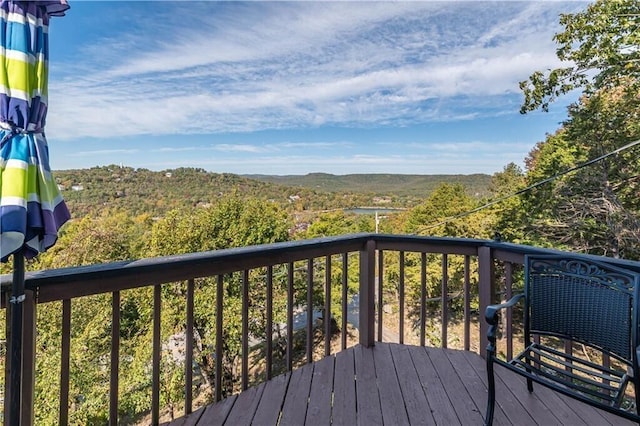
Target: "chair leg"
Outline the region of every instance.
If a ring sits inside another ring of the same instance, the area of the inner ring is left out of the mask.
[[[486,358],[487,368],[488,388],[487,405],[484,426],[492,426],[495,407],[495,384],[493,362],[492,358],[493,354],[488,348]]]
[[[527,385],[527,389],[529,393],[533,392],[533,382],[531,378],[527,377],[526,380]],[[527,359],[526,364],[526,372],[530,374],[531,373],[531,369],[527,367],[530,365],[530,361],[528,357]]]

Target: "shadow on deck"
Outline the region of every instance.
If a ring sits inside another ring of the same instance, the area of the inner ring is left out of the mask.
[[[487,393],[484,359],[473,352],[385,343],[377,343],[369,349],[358,345],[283,375],[212,405],[205,407],[165,425],[175,426],[198,425],[356,425],[482,425]],[[494,425],[617,425],[634,424],[626,420],[562,396],[541,386],[536,386],[532,395],[527,391],[524,379],[501,368],[497,368],[497,403]]]

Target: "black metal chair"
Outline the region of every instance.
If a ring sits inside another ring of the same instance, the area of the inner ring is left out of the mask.
[[[640,389],[638,333],[639,324],[638,301],[640,282],[640,273],[575,256],[563,255],[525,256],[525,291],[505,303],[488,306],[485,315],[489,324],[487,349],[488,399],[485,424],[492,425],[496,398],[495,391],[494,365],[498,364],[527,378],[527,389],[532,393],[534,381],[561,393],[596,407],[640,423],[640,416],[636,413],[640,406]],[[499,325],[499,311],[515,306],[520,301],[524,302],[523,319],[525,349],[511,360],[503,360],[496,356],[496,335]],[[548,336],[557,337],[566,341],[581,343],[587,348],[609,356],[611,361],[600,366],[584,357],[575,357],[571,350],[564,350],[564,346],[555,344]],[[623,408],[623,401],[628,383],[635,387],[635,409]],[[542,339],[531,339],[535,336],[547,336]]]

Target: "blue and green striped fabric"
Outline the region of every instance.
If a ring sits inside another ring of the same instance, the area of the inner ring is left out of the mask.
[[[56,241],[59,229],[71,217],[50,171],[48,147],[44,132],[45,120],[47,112],[48,58],[48,29],[50,16],[63,16],[68,7],[65,0],[53,1],[0,1],[0,261],[6,261],[10,255],[21,250],[28,259],[52,246]]]

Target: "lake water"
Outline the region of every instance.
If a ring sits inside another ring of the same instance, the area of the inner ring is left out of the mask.
[[[365,207],[357,207],[359,208],[344,209],[344,213],[364,214],[369,215],[373,215],[377,212],[380,215],[392,214],[401,212],[407,209],[395,208],[387,208]]]

